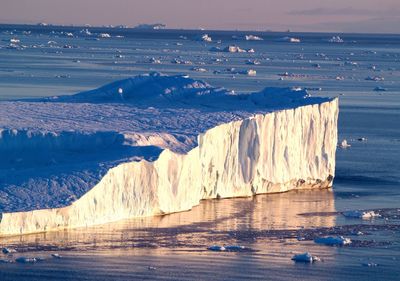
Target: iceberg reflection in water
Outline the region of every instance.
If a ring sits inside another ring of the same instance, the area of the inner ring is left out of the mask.
[[[93,227],[82,228],[2,238],[2,244],[17,248],[21,251],[42,250],[64,250],[81,251],[87,249],[110,249],[121,248],[125,250],[129,248],[154,248],[154,253],[165,248],[181,248],[204,251],[210,243],[216,242],[227,244],[245,244],[259,250],[263,248],[258,238],[264,242],[283,242],[287,239],[296,238],[296,232],[303,229],[335,226],[335,216],[304,216],[298,215],[309,212],[335,212],[333,191],[328,190],[304,191],[296,191],[279,194],[261,195],[243,198],[218,200],[204,200],[190,211],[162,216],[127,220]]]

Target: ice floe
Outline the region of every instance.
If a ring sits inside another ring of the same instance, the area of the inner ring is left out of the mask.
[[[321,244],[331,246],[343,246],[351,244],[352,242],[350,238],[346,238],[342,236],[338,236],[334,237],[333,236],[330,236],[326,237],[322,237],[314,239],[314,242],[318,244]]]

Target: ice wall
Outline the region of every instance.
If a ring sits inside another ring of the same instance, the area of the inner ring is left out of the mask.
[[[150,162],[145,160],[121,164],[109,170],[99,183],[78,200],[66,207],[25,212],[2,213],[0,225],[0,235],[20,234],[94,225],[130,218],[157,215],[189,210],[203,199],[248,196],[263,193],[282,192],[294,189],[311,188],[326,188],[332,185],[335,168],[335,157],[337,138],[338,101],[335,99],[327,102],[263,114],[259,114],[243,120],[222,124],[207,131],[198,137],[198,145],[186,154],[178,154],[165,149],[156,161]]]

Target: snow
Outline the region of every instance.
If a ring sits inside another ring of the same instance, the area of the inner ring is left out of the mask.
[[[322,244],[330,246],[343,246],[351,244],[353,242],[349,239],[351,238],[346,238],[342,236],[340,236],[334,237],[331,236],[327,237],[323,237],[317,238],[313,241],[318,244]]]
[[[203,81],[192,79],[185,75],[166,76],[159,73],[151,73],[114,82],[94,90],[82,92],[75,95],[32,100],[0,102],[0,151],[3,156],[0,160],[0,201],[3,208],[0,226],[0,234],[28,233],[63,228],[93,225],[129,218],[166,214],[190,209],[204,199],[246,196],[262,193],[284,192],[293,189],[331,187],[334,174],[337,131],[338,99],[311,97],[306,90],[297,88],[267,88],[259,92],[241,94],[222,88],[216,88]]]

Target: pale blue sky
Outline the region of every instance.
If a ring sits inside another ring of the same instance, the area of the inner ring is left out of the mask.
[[[152,23],[159,22],[164,23],[171,28],[197,28],[201,27],[209,29],[277,30],[310,31],[359,32],[379,32],[400,33],[400,0],[253,0],[112,0],[0,0],[0,22],[15,23],[30,23],[45,22],[59,24],[66,24],[117,25],[122,24],[131,26],[141,23]]]

